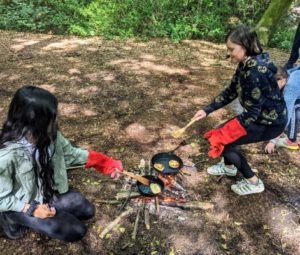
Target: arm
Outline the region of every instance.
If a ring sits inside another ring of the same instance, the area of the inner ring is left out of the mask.
[[[64,137],[59,131],[57,135],[57,139],[56,144],[57,142],[56,150],[62,150],[66,165],[67,168],[71,166],[85,165],[89,153],[88,151],[81,148],[76,147],[72,146],[72,145],[69,140]]]
[[[238,79],[238,73],[239,71],[237,70],[232,79],[230,84],[227,86],[225,88],[212,102],[212,103],[208,105],[203,109],[207,115],[216,110],[219,109],[233,101],[238,95],[237,91]]]
[[[93,150],[89,151],[79,148],[73,147],[70,142],[59,133],[58,138],[61,144],[62,144],[62,148],[65,160],[67,166],[85,165],[86,168],[90,168],[92,167],[104,174],[112,174],[114,178],[116,169],[122,171],[123,169],[121,161],[115,160],[99,152]]]

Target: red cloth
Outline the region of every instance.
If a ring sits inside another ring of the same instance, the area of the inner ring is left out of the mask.
[[[208,154],[210,157],[215,158],[219,157],[222,153],[226,144],[229,144],[235,141],[241,137],[247,134],[247,132],[245,129],[236,118],[234,118],[226,123],[223,127],[215,129],[209,131],[204,134],[204,137],[208,138],[208,140],[210,144],[210,150]]]
[[[123,170],[122,162],[118,160],[115,160],[99,152],[95,151],[90,151],[89,153],[85,167],[88,168],[92,167],[104,174],[112,174],[115,170],[116,168],[121,171]]]

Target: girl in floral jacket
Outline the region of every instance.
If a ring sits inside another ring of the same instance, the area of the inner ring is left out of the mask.
[[[240,25],[227,35],[226,45],[232,62],[239,64],[230,84],[213,100],[213,102],[195,114],[194,119],[198,120],[203,118],[212,112],[230,103],[237,97],[243,108],[243,112],[227,122],[219,128],[209,131],[205,135],[211,145],[211,149],[209,155],[214,158],[222,155],[224,159],[218,164],[207,169],[208,173],[214,175],[222,175],[235,176],[238,169],[242,174],[244,179],[231,186],[232,191],[240,195],[245,195],[264,191],[264,183],[255,175],[244,156],[236,147],[239,145],[254,143],[271,139],[278,136],[284,129],[286,122],[286,106],[282,95],[277,85],[275,74],[277,69],[268,59],[266,54],[262,54],[262,50],[256,32],[244,25]]]
[[[87,229],[81,221],[94,217],[96,207],[78,192],[69,189],[66,169],[71,166],[83,165],[94,168],[104,174],[110,174],[114,177],[118,170],[122,171],[122,163],[96,151],[89,151],[72,146],[68,140],[58,131],[57,116],[57,109],[58,103],[56,97],[46,90],[32,86],[26,86],[19,89],[15,94],[9,108],[7,119],[4,123],[0,136],[0,223],[6,235],[11,239],[20,239],[24,234],[27,227],[50,237],[70,242],[79,240],[84,237]]]

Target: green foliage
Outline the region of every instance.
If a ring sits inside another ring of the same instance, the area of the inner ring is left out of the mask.
[[[67,33],[72,24],[81,18],[79,10],[82,7],[77,0],[68,0],[64,1],[56,0],[35,0],[31,1],[17,0],[7,0],[0,3],[0,28],[5,29],[15,29],[21,31],[53,32],[56,33]]]
[[[278,28],[276,32],[273,36],[269,44],[269,46],[274,47],[289,49],[291,50],[294,39],[297,26],[289,26],[283,22]]]
[[[143,1],[137,0],[4,0],[0,1],[0,28],[5,29],[12,29],[22,31],[49,32],[63,34],[74,34],[84,36],[102,35],[108,38],[119,37],[123,38],[132,37],[148,38],[163,37],[167,37],[177,41],[185,39],[203,39],[215,41],[219,41],[223,40],[229,29],[233,26],[239,23],[246,23],[250,25],[255,25],[268,5],[269,0],[255,0],[251,1],[241,0],[147,0]],[[275,44],[283,40],[279,39],[274,41]],[[279,34],[277,38],[281,38]]]

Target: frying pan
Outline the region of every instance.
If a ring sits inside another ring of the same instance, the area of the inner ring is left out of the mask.
[[[151,167],[158,172],[162,173],[163,174],[170,174],[174,175],[178,174],[180,170],[183,166],[183,162],[181,158],[175,154],[171,152],[163,152],[154,155],[151,160]],[[179,164],[179,166],[175,168],[170,166],[169,163],[170,160],[174,160],[178,162]],[[162,164],[164,167],[163,171],[160,171],[154,167],[155,166],[153,165],[157,163]]]
[[[152,192],[149,185],[145,185],[138,181],[137,182],[137,186],[140,193],[145,196],[153,196],[157,195]],[[143,175],[145,176],[142,176],[150,181],[150,183],[155,183],[159,185],[161,189],[162,192],[164,188],[164,183],[158,178],[152,175]]]
[[[171,174],[176,175],[184,165],[182,159],[174,153],[178,148],[187,144],[185,140],[183,140],[176,148],[168,152],[164,152],[156,154],[152,157],[151,162],[151,169],[155,169],[154,170],[163,174]],[[169,166],[169,162],[170,160],[174,160],[178,162],[179,163],[179,167],[175,168]],[[160,171],[154,167],[154,163],[155,164],[158,163],[163,164],[164,168],[163,171]]]

